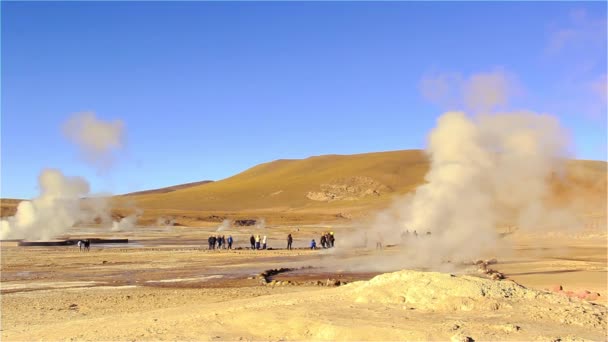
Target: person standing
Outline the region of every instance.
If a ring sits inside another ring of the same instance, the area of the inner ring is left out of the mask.
[[[266,250],[267,248],[267,237],[268,236],[264,235],[262,241],[263,246],[262,249]]]
[[[293,239],[291,234],[288,234],[287,241],[287,249],[289,250],[293,249],[292,248]]]
[[[254,248],[255,250],[255,239],[254,235],[251,235],[250,239],[250,243],[252,251]]]
[[[378,232],[377,234],[376,249],[382,249],[383,247],[383,240],[382,235]]]
[[[260,235],[258,234],[255,239],[255,247],[258,251],[259,250],[261,246],[260,247],[261,238],[260,240]]]
[[[232,249],[233,239],[231,235],[230,235],[227,240],[228,245],[228,249],[230,250]]]
[[[316,243],[314,239],[312,239],[311,244],[310,246],[311,250],[315,250],[316,248]]]

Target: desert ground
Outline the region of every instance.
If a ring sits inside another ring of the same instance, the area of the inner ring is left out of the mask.
[[[235,237],[235,250],[208,251],[207,239],[218,227],[138,227],[129,232],[112,233],[100,228],[71,228],[68,237],[129,237],[130,244],[92,245],[90,252],[80,252],[76,246],[20,247],[13,242],[3,242],[1,268],[2,316],[1,339],[8,341],[57,340],[456,340],[540,340],[544,341],[589,340],[607,340],[607,251],[605,230],[591,228],[585,231],[536,235],[516,233],[503,236],[505,251],[497,247],[496,254],[501,255],[491,267],[507,276],[502,280],[490,280],[472,264],[453,265],[449,272],[434,272],[430,269],[405,270],[374,267],[373,257],[399,258],[399,245],[382,249],[341,247],[339,242],[353,230],[349,225],[331,225],[243,227],[220,232]],[[331,229],[336,234],[336,248],[309,250],[309,240]],[[248,238],[252,233],[269,235],[269,250],[249,250]],[[291,269],[261,280],[259,275],[268,269]],[[285,250],[285,236],[290,232],[294,235],[294,250]],[[584,299],[576,298],[586,290],[592,295]],[[563,291],[555,292],[556,285],[562,285]]]
[[[606,162],[568,161],[564,172],[548,179],[552,191],[544,205],[574,209],[585,223],[581,228],[521,230],[507,222],[496,228],[497,238],[484,248],[491,252],[478,260],[442,261],[429,264],[413,264],[407,255],[424,236],[397,241],[384,241],[383,249],[376,249],[373,235],[365,244],[360,233],[371,229],[378,212],[422,184],[430,164],[422,151],[412,150],[341,156],[318,156],[300,160],[279,160],[259,165],[227,179],[214,182],[199,182],[110,197],[111,220],[136,219],[137,224],[112,232],[112,223],[82,224],[70,228],[56,239],[128,238],[129,244],[92,244],[90,252],[82,252],[75,246],[24,247],[7,240],[1,242],[1,339],[9,341],[55,340],[273,340],[518,340],[564,341],[569,340],[607,340]],[[235,250],[209,250],[207,239],[212,234],[233,235]],[[336,234],[336,247],[328,249],[309,250],[310,240],[329,230]],[[249,237],[253,234],[268,235],[268,250],[250,250]],[[20,200],[2,199],[2,217],[14,215]],[[294,250],[286,250],[286,237],[290,232],[294,238]],[[255,226],[233,224],[242,219],[256,219]],[[449,247],[468,250],[467,240]],[[83,209],[93,203],[83,199]]]

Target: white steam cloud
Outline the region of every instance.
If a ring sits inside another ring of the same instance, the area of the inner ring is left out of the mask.
[[[550,116],[524,112],[470,118],[461,112],[449,112],[440,117],[436,127],[431,134],[427,151],[431,160],[431,168],[426,177],[427,183],[418,188],[410,201],[399,207],[398,233],[408,230],[424,234],[428,231],[432,234],[416,241],[410,246],[411,255],[436,262],[470,259],[491,251],[497,243],[497,226],[504,222],[514,222],[523,229],[536,227],[554,214],[542,204],[548,193],[548,177],[561,161],[565,147],[565,136],[556,119]]]
[[[93,223],[101,218],[102,223],[108,221],[110,217],[107,201],[104,197],[91,197],[89,183],[81,177],[67,177],[61,171],[53,169],[46,169],[41,172],[39,179],[40,195],[30,201],[24,201],[18,204],[16,215],[0,221],[0,239],[21,239],[44,240],[53,238],[64,233],[71,227],[79,223]],[[63,132],[68,139],[77,144],[87,161],[99,166],[107,166],[111,160],[112,153],[124,145],[124,126],[121,121],[105,122],[97,119],[93,113],[82,113],[72,116],[63,126]],[[136,217],[127,217],[113,224],[113,229],[124,230],[129,229],[134,225]]]
[[[500,242],[497,228],[506,225],[516,226],[520,229],[536,229],[550,225],[573,226],[580,224],[575,215],[565,209],[557,210],[544,205],[550,193],[549,180],[554,170],[561,170],[568,152],[569,137],[554,116],[526,111],[500,113],[492,112],[493,107],[506,105],[511,86],[507,78],[499,73],[472,75],[462,87],[464,102],[476,115],[469,115],[461,111],[451,111],[443,114],[430,134],[426,151],[430,159],[430,169],[425,177],[426,183],[418,187],[414,193],[398,200],[388,209],[378,214],[373,225],[365,234],[368,247],[380,241],[384,244],[402,242],[404,255],[397,266],[437,267],[446,262],[467,261],[493,253]],[[429,80],[426,84],[425,95],[442,95],[449,91],[447,84],[441,81],[434,82],[440,86],[435,93]]]
[[[487,113],[497,107],[501,107],[507,105],[509,98],[522,92],[515,76],[500,69],[493,71],[475,74],[465,77],[457,73],[441,73],[429,75],[423,78],[420,83],[419,87],[423,97],[429,101],[439,105],[450,110],[457,108],[467,108],[476,113]]]
[[[224,231],[225,230],[229,230],[231,227],[231,220],[227,219],[223,220],[222,224],[217,227],[216,232]]]
[[[174,226],[176,222],[175,218],[171,217],[166,217],[162,216],[164,217],[159,217],[156,222],[157,227],[158,226],[165,227],[169,227]]]
[[[131,231],[136,225],[138,217],[144,212],[140,210],[137,210],[136,212],[123,218],[118,221],[114,221],[112,224],[112,228],[111,230],[115,232],[126,231]]]
[[[91,112],[86,112],[73,115],[63,126],[63,133],[66,138],[78,146],[83,157],[86,161],[97,167],[107,167],[112,163],[113,157],[113,153],[123,147],[125,142],[125,134],[124,123],[119,120],[108,122],[100,120]]]
[[[1,239],[18,239],[22,238],[33,239],[50,239],[62,233],[68,228],[79,222],[86,221],[92,221],[99,213],[95,210],[82,210],[80,199],[89,194],[89,185],[85,179],[78,177],[69,177],[64,175],[58,170],[49,169],[42,171],[39,177],[40,196],[32,200],[19,203],[16,215],[1,221]]]

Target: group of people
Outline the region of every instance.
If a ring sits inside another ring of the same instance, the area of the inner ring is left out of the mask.
[[[257,249],[255,250],[263,249],[267,249],[267,236],[264,235],[262,239],[259,234],[255,236],[253,235],[250,236],[250,241],[251,249]]]
[[[335,241],[335,237],[333,232],[324,232],[321,237],[320,239],[320,243],[323,249],[324,248],[333,248],[334,246]],[[315,239],[313,239],[310,245],[310,249],[315,249],[317,248]]]
[[[224,236],[215,236],[211,235],[208,240],[209,244],[209,250],[218,249],[232,249],[233,241],[232,235],[227,238]],[[264,250],[268,248],[268,241],[267,236],[255,235],[252,234],[249,239],[250,243],[250,248],[253,250]],[[321,237],[320,243],[323,248],[334,248],[335,240],[334,232],[324,232]],[[287,250],[292,250],[293,242],[294,240],[292,234],[288,234],[287,239]],[[314,238],[310,245],[310,249],[317,249],[317,244]]]
[[[411,233],[408,231],[410,230],[406,230],[402,232],[401,237],[402,242],[410,237],[410,233],[413,237],[417,238],[418,236],[418,234],[416,230],[415,230]],[[430,232],[427,232],[427,234],[430,234]]]
[[[415,237],[413,238],[418,238],[418,234],[416,230],[413,230],[413,232],[408,231],[410,230],[406,230],[402,232],[401,237],[401,241],[402,243],[406,241],[406,240],[410,238],[410,236]],[[427,231],[423,236],[429,237],[433,234],[429,231]]]
[[[223,235],[213,236],[213,235],[208,238],[209,248],[209,250],[218,249],[232,249],[233,241],[232,235],[227,238]]]
[[[413,238],[418,238],[419,235],[415,229],[411,233],[408,229],[401,232],[400,240],[401,238],[401,244],[406,243],[408,239]],[[375,248],[380,250],[384,248],[384,240],[383,236],[380,232],[376,232]],[[368,239],[367,232],[364,232],[363,237],[363,245],[366,249],[368,246]],[[429,237],[431,236],[431,232],[427,231],[423,236]]]
[[[79,246],[79,251],[89,251],[90,249],[90,240],[86,239],[87,240],[79,240],[77,243],[78,248]]]

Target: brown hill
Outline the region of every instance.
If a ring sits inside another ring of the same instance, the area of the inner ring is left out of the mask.
[[[202,181],[187,183],[166,187],[155,189],[133,192],[121,195],[122,196],[130,196],[161,193],[166,193],[195,186],[202,185],[213,182],[214,181],[208,180],[204,180],[206,181]]]
[[[301,209],[305,208],[350,207],[354,205],[375,203],[389,198],[396,193],[406,193],[423,182],[423,177],[428,169],[428,162],[422,151],[416,150],[346,155],[328,155],[312,157],[300,160],[279,160],[258,165],[236,175],[217,182],[182,189],[168,193],[127,196],[142,207],[153,209],[210,210],[234,211],[251,210]]]
[[[234,176],[215,182],[169,192],[127,196],[121,200],[128,199],[150,213],[173,212],[184,219],[191,218],[195,221],[220,221],[224,218],[238,217],[243,218],[265,217],[277,221],[305,221],[316,222],[361,216],[388,205],[395,195],[408,193],[423,183],[429,167],[427,156],[419,149],[349,155],[326,155],[297,160],[279,160],[258,165]],[[607,162],[580,160],[571,160],[566,163],[565,173],[561,176],[554,175],[552,179],[554,194],[550,200],[555,204],[563,204],[573,199],[594,201],[601,208],[605,208],[607,172]]]
[[[17,206],[23,200],[21,199],[17,199],[4,198],[0,199],[0,217],[2,217],[11,216],[15,214]]]
[[[388,206],[395,195],[406,194],[422,184],[429,167],[427,156],[420,149],[348,155],[326,155],[297,160],[278,160],[258,165],[231,177],[215,182],[198,182],[116,196],[112,198],[115,216],[127,216],[134,208],[143,209],[144,215],[139,219],[139,223],[154,223],[160,217],[173,217],[178,224],[188,225],[215,224],[227,218],[255,219],[264,217],[268,223],[291,222],[319,222],[364,216],[376,209]],[[573,200],[594,202],[594,207],[605,211],[607,170],[607,162],[580,160],[569,160],[562,176],[558,172],[552,177],[553,193],[550,202],[559,205]],[[18,200],[2,200],[3,217],[12,214]]]

